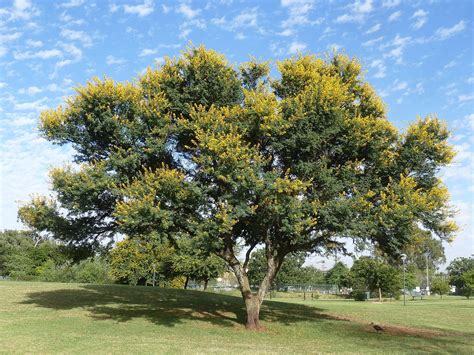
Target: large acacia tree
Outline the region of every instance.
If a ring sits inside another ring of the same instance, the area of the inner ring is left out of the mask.
[[[109,79],[94,79],[83,86],[59,108],[41,113],[40,129],[44,136],[57,145],[71,144],[76,152],[75,165],[52,170],[51,177],[55,199],[37,197],[20,209],[20,217],[30,227],[76,244],[95,244],[120,232],[132,237],[167,239],[178,248],[181,241],[192,242],[195,248],[216,254],[226,262],[236,275],[246,307],[248,329],[258,328],[260,306],[286,255],[297,252],[323,253],[344,248],[340,238],[345,237],[372,243],[389,254],[396,255],[416,229],[430,230],[441,238],[449,238],[456,228],[450,220],[447,190],[435,175],[440,167],[450,162],[454,153],[446,141],[449,135],[446,125],[433,116],[417,120],[402,134],[386,119],[386,106],[364,79],[359,61],[337,54],[325,60],[312,55],[298,55],[277,63],[278,79],[269,78],[269,63],[250,61],[235,69],[222,55],[202,47],[191,47],[177,59],[167,59],[164,65],[148,71],[132,83],[117,83]],[[251,250],[260,246],[264,247],[267,266],[265,275],[256,293],[251,292],[247,271]],[[239,259],[239,250],[247,250],[244,261]]]

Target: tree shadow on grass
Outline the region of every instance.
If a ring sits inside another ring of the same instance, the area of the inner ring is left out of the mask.
[[[58,310],[69,310],[79,308],[86,309],[92,318],[99,320],[112,320],[118,322],[126,322],[137,318],[146,319],[156,324],[172,327],[187,320],[192,320],[205,322],[215,325],[227,327],[242,327],[245,322],[246,314],[242,299],[240,297],[189,290],[165,289],[145,287],[134,287],[115,285],[83,285],[78,288],[72,289],[62,289],[51,291],[35,292],[27,294],[27,299],[20,303]],[[303,305],[275,302],[264,302],[261,312],[261,321],[276,322],[287,325],[300,321],[342,320],[323,313],[322,309]]]

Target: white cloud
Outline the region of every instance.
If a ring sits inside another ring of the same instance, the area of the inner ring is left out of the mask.
[[[0,82],[0,89],[1,89],[7,86],[8,85],[4,82]]]
[[[8,51],[6,47],[0,46],[0,58],[4,56],[5,56]]]
[[[190,19],[192,19],[199,15],[199,14],[201,11],[201,9],[198,9],[194,10],[188,5],[184,3],[181,3],[176,10],[176,12],[182,14],[185,18]]]
[[[380,30],[381,26],[381,24],[379,23],[377,23],[364,33],[367,34],[371,34],[376,32]]]
[[[421,9],[418,9],[413,15],[411,18],[415,20],[415,23],[412,24],[412,27],[416,29],[419,29],[424,26],[428,19],[427,15],[429,13]]]
[[[39,11],[33,6],[30,0],[14,0],[13,5],[13,6],[8,13],[9,15],[9,20],[18,20],[16,19],[27,20],[31,18],[31,17],[39,15]]]
[[[403,54],[406,47],[406,46],[412,42],[412,38],[408,36],[409,37],[401,37],[398,33],[395,38],[388,44],[382,46],[382,49],[390,48],[391,47],[385,55],[384,53],[384,57],[394,58],[395,59],[397,64],[401,64],[403,61]]]
[[[377,69],[377,72],[372,76],[375,78],[384,78],[386,75],[386,67],[383,61],[381,60],[373,60],[370,65],[371,68],[373,68]]]
[[[288,12],[288,18],[281,23],[281,26],[284,30],[278,34],[286,36],[293,34],[293,29],[297,26],[318,24],[322,22],[322,19],[319,19],[312,21],[309,18],[309,14],[314,7],[315,0],[282,0],[281,5],[284,9],[285,12]]]
[[[137,5],[124,5],[123,8],[125,13],[134,14],[139,16],[142,17],[146,16],[150,14],[154,11],[154,7],[153,2],[152,0],[145,0],[143,4]]]
[[[147,49],[143,49],[140,53],[139,56],[142,57],[156,54],[158,51],[155,49],[151,49],[145,48]]]
[[[444,66],[443,68],[446,69],[453,67],[457,64],[456,61],[453,60],[451,61],[445,65]]]
[[[361,23],[365,22],[367,15],[373,11],[373,0],[356,0],[353,4],[349,5],[349,12],[336,18],[335,22],[340,23],[351,23],[349,22]]]
[[[389,22],[393,22],[399,19],[402,13],[401,11],[397,11],[393,13],[389,16],[388,21]]]
[[[231,20],[227,20],[224,15],[224,17],[218,18],[214,18],[211,20],[213,24],[223,28],[230,31],[238,30],[244,28],[257,27],[258,23],[258,7],[253,7],[255,8],[245,9]]]
[[[116,65],[123,64],[127,61],[121,58],[117,58],[111,55],[108,55],[106,58],[106,64],[109,65]]]
[[[462,32],[466,27],[465,21],[463,19],[453,26],[449,28],[443,28],[445,27],[438,28],[436,32],[435,33],[435,38],[441,40],[445,40],[453,36],[458,33]]]
[[[307,48],[307,44],[295,41],[289,45],[287,53],[291,55],[296,54],[303,51]]]
[[[461,103],[470,101],[474,100],[474,94],[470,94],[466,95],[459,95],[458,98],[458,102]]]
[[[25,117],[16,117],[12,122],[11,120],[11,125],[18,127],[23,126],[34,124],[37,121],[33,118]]]
[[[396,79],[393,84],[392,89],[394,91],[398,91],[405,90],[408,86],[408,84],[407,83],[403,81],[398,81],[400,80]]]
[[[18,92],[18,93],[23,94],[34,95],[42,92],[43,90],[35,86],[29,86],[31,87],[19,89]]]
[[[386,8],[392,8],[398,6],[400,4],[400,0],[385,0],[384,2],[383,0],[382,6]]]
[[[13,32],[15,33],[5,34],[0,34],[0,43],[4,43],[14,41],[21,37],[23,33],[19,32]]]
[[[40,40],[36,41],[29,39],[26,41],[26,45],[29,47],[38,48],[43,46],[43,42]]]
[[[28,51],[24,52],[15,52],[13,57],[17,60],[34,59],[48,59],[62,56],[62,52],[60,50],[56,49],[53,49],[49,50],[44,50],[36,52],[32,52]]]
[[[46,104],[45,106],[45,100],[46,102],[47,98],[43,98],[36,101],[30,102],[19,103],[15,103],[14,108],[15,111],[38,111],[36,112],[42,111],[49,108]]]
[[[92,40],[90,36],[86,33],[83,31],[79,31],[67,29],[62,29],[60,33],[61,36],[69,40],[74,41],[80,41],[86,47],[90,47],[92,44]]]
[[[384,37],[382,36],[379,37],[362,43],[362,46],[367,47],[371,47],[378,43],[378,42],[382,41]]]
[[[66,8],[69,8],[81,6],[83,3],[84,5],[84,0],[70,0],[69,2],[63,3],[59,6]]]

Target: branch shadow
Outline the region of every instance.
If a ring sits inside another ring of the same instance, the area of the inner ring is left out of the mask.
[[[118,322],[126,322],[137,318],[146,319],[153,323],[170,327],[174,326],[188,320],[200,321],[211,324],[226,327],[242,327],[245,322],[246,314],[243,302],[240,297],[190,290],[165,289],[146,287],[134,287],[118,285],[83,285],[78,288],[29,293],[22,303],[55,310],[69,310],[79,308],[87,309],[89,316],[96,320],[112,320]],[[279,322],[286,325],[303,321],[344,320],[325,314],[323,309],[296,304],[273,302],[263,302],[260,319],[264,321]]]

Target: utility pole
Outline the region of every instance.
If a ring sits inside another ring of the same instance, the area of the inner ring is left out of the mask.
[[[403,298],[404,306],[406,306],[406,291],[405,270],[405,262],[407,257],[406,254],[401,254],[401,256],[403,264]]]
[[[426,263],[426,294],[429,295],[430,295],[429,278],[429,270],[428,257],[428,253],[425,253]]]

